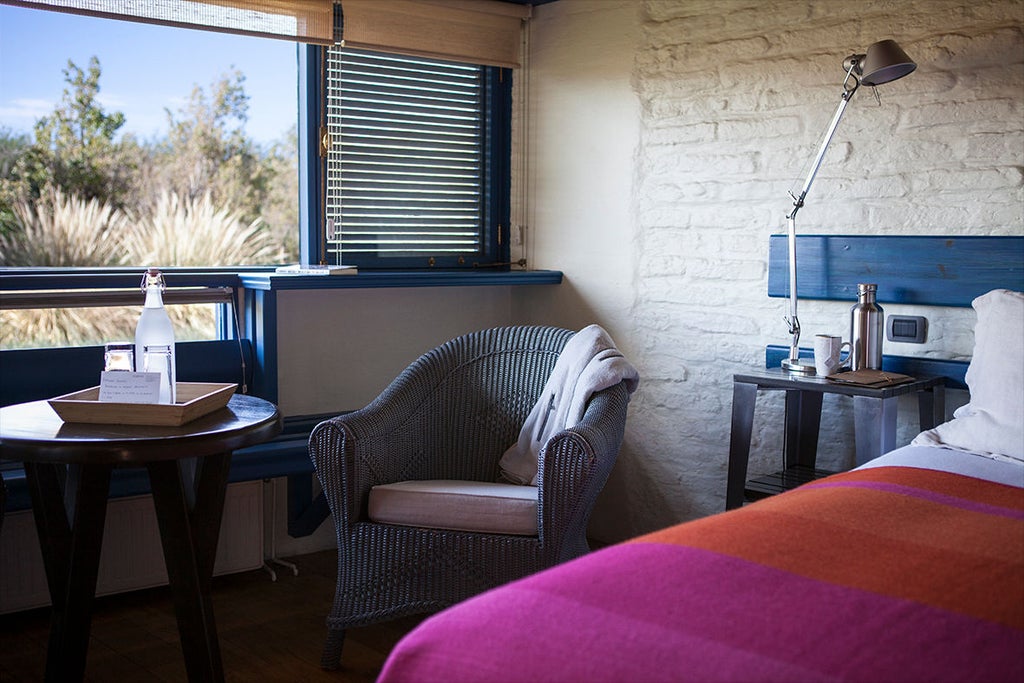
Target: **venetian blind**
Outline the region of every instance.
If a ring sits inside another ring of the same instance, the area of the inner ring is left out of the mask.
[[[328,126],[332,142],[327,161],[326,215],[329,227],[326,241],[334,262],[359,262],[360,254],[428,265],[429,258],[439,259],[456,254],[477,255],[482,252],[484,213],[482,185],[484,171],[483,66],[331,47],[328,59]]]

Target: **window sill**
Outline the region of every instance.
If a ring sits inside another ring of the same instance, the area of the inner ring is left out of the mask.
[[[540,285],[561,284],[562,272],[550,270],[490,272],[472,271],[440,271],[362,271],[354,275],[290,275],[265,272],[240,272],[238,276],[243,287],[254,290],[274,291],[287,290],[421,287],[524,285]]]
[[[444,270],[412,271],[362,271],[355,275],[311,276],[276,274],[271,269],[242,271],[229,268],[204,269],[190,268],[165,268],[170,287],[236,287],[240,285],[250,289],[267,291],[317,289],[464,286],[531,285],[561,284],[563,275],[560,271],[548,270],[518,271],[474,271]],[[143,268],[93,269],[0,268],[0,291],[23,291],[89,289],[129,289],[137,292]]]

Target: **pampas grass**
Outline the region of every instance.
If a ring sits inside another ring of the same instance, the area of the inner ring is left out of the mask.
[[[120,241],[132,225],[128,216],[107,204],[65,195],[61,190],[52,187],[43,191],[41,198],[34,202],[23,200],[14,203],[13,210],[20,229],[0,234],[0,265],[13,266],[48,266],[65,267],[88,266],[114,266],[126,264],[127,255]]]
[[[208,194],[194,199],[184,198],[175,193],[163,192],[158,199],[151,215],[140,220],[124,245],[130,254],[132,263],[183,266],[223,266],[268,264],[282,261],[284,257],[282,250],[271,243],[269,233],[260,219],[246,224],[239,213],[229,207],[217,208]]]
[[[124,307],[105,308],[76,308],[56,309],[0,310],[0,348],[76,346],[104,343],[110,341],[134,339],[134,328],[141,310]]]
[[[14,207],[19,229],[0,236],[0,266],[110,266],[139,265],[140,276],[145,267],[254,265],[278,263],[285,259],[281,248],[275,246],[260,219],[247,224],[231,207],[216,207],[208,195],[191,200],[172,193],[162,193],[149,216],[135,216],[94,200],[85,200],[51,189],[37,203],[17,202]],[[0,310],[0,348],[17,348],[97,344],[120,339],[132,339],[141,308],[141,293],[140,307]],[[168,307],[177,340],[214,338],[215,334],[215,311],[213,305],[177,305]]]

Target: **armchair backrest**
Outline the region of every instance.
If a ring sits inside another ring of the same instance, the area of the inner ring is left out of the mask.
[[[403,473],[409,479],[455,479],[494,481],[498,475],[498,461],[506,449],[514,443],[527,416],[538,399],[558,357],[574,331],[544,326],[518,326],[491,329],[460,336],[424,354],[399,375],[374,402],[408,401],[403,429],[410,439],[422,440],[424,456]]]

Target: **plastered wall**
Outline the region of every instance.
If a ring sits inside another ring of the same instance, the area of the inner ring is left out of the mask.
[[[397,375],[424,352],[456,336],[483,329],[511,324],[509,296],[510,286],[481,287],[387,288],[380,289],[300,290],[283,291],[278,295],[278,352],[279,407],[286,416],[350,411],[363,407],[379,394]]]
[[[919,0],[851,3],[799,0],[561,0],[535,8],[529,35],[528,129],[528,200],[519,217],[525,237],[521,248],[532,267],[563,269],[566,284],[538,292],[512,293],[514,318],[577,327],[593,321],[603,324],[641,371],[642,385],[631,406],[625,446],[591,525],[591,535],[608,542],[723,509],[733,373],[763,364],[763,346],[788,342],[785,300],[766,297],[768,235],[784,232],[790,190],[798,191],[841,94],[842,59],[877,40],[894,37],[920,66],[905,79],[856,93],[797,221],[803,233],[848,234],[991,235],[1024,233],[1022,170],[1024,163],[1024,5],[1018,1]],[[962,358],[971,353],[973,314],[970,310],[888,306],[887,313],[926,314],[932,327],[926,345],[887,344],[886,353]],[[750,473],[759,475],[781,467],[782,394],[761,394],[756,417]],[[836,469],[853,465],[852,411],[845,398],[825,396],[819,464]],[[804,333],[847,333],[849,303],[802,302],[800,312]],[[917,431],[915,403],[901,404],[899,441],[908,442]],[[949,411],[967,398],[957,391],[949,399]]]

